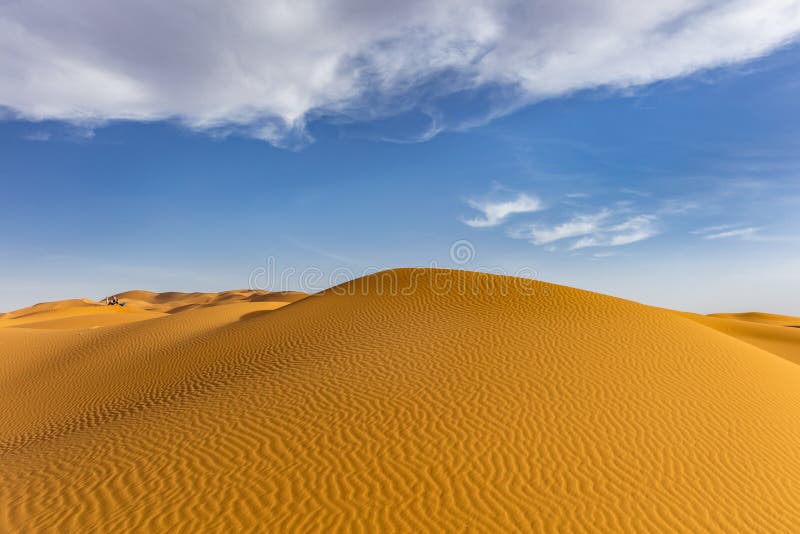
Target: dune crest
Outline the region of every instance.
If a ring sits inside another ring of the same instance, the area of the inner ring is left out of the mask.
[[[364,277],[290,304],[266,311],[247,312],[258,300],[203,307],[203,297],[184,304],[200,306],[179,313],[145,291],[128,296],[145,312],[164,314],[150,320],[90,330],[0,329],[0,405],[15,408],[0,410],[0,530],[144,531],[329,531],[338,529],[369,531],[556,531],[793,531],[800,520],[800,368],[787,357],[737,337],[692,316],[553,284],[462,271],[399,269]]]

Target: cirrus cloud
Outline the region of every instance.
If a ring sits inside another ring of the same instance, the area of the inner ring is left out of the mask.
[[[601,223],[611,215],[610,210],[604,209],[595,214],[585,215],[586,214],[577,215],[568,221],[552,226],[545,226],[537,224],[531,224],[525,227],[512,229],[510,233],[512,237],[529,239],[533,244],[540,245],[548,244],[564,239],[583,236],[597,232],[600,228]]]
[[[234,0],[223,3],[206,0],[176,0],[172,2],[80,0],[65,3],[28,0],[0,5],[0,104],[11,116],[32,120],[55,119],[87,124],[119,119],[146,121],[172,119],[198,130],[222,134],[235,133],[263,139],[277,145],[307,143],[306,122],[325,115],[359,122],[419,108],[437,120],[433,132],[479,124],[525,104],[587,88],[603,87],[624,88],[689,74],[698,70],[751,60],[797,38],[800,27],[800,0],[672,0],[596,2],[585,0],[515,2],[508,0],[373,3],[362,0]],[[489,90],[489,103],[477,117],[455,117],[436,109],[437,99],[463,91]]]
[[[639,215],[628,219],[621,223],[606,228],[602,228],[593,235],[581,238],[572,244],[570,248],[573,250],[590,247],[610,247],[626,245],[647,239],[656,235],[657,231],[654,223],[655,217],[651,215]]]
[[[703,234],[703,239],[710,240],[723,239],[735,237],[741,237],[745,238],[754,236],[759,230],[759,228],[753,227],[747,227],[743,228],[740,228]]]
[[[471,199],[468,202],[469,206],[482,212],[482,216],[464,220],[462,221],[469,226],[478,228],[481,227],[493,227],[505,222],[508,217],[515,214],[528,213],[537,211],[543,208],[541,201],[537,198],[523,193],[517,195],[513,200],[499,201],[483,201]]]
[[[594,214],[578,214],[564,222],[549,226],[537,223],[518,226],[509,230],[508,236],[518,239],[526,239],[536,245],[549,245],[560,241],[573,239],[567,249],[572,250],[593,247],[612,247],[630,244],[655,236],[658,232],[655,225],[656,215],[644,214],[629,216],[605,208]]]

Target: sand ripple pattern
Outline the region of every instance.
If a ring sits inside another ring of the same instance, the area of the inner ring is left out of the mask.
[[[0,531],[120,532],[345,531],[745,531],[794,532],[800,521],[800,368],[796,363],[682,315],[584,291],[540,283],[502,282],[508,293],[495,291],[500,277],[458,271],[398,270],[371,276],[271,312],[205,308],[87,333],[0,329]],[[433,276],[451,281],[452,291],[433,291]],[[406,288],[414,281],[416,292],[391,291],[392,283]]]

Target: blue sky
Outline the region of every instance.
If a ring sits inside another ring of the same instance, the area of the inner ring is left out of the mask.
[[[203,124],[199,113],[177,110],[169,117],[136,115],[125,103],[111,102],[119,114],[100,109],[79,116],[27,106],[10,87],[0,87],[6,111],[0,132],[0,312],[42,301],[85,296],[93,298],[128,289],[203,291],[247,287],[254,271],[274,261],[277,270],[296,269],[280,289],[322,288],[330,272],[343,267],[356,274],[371,269],[432,264],[469,269],[535,270],[537,278],[663,306],[700,312],[758,310],[800,315],[800,102],[800,47],[781,38],[778,46],[744,59],[713,59],[703,68],[636,83],[582,83],[544,95],[545,89],[511,89],[495,82],[452,85],[452,68],[430,70],[423,83],[387,92],[379,84],[343,105],[310,105],[293,121],[273,110],[243,121],[218,119]],[[462,264],[451,259],[451,244],[467,239],[475,253]],[[303,280],[298,273],[309,268],[320,269],[322,280]],[[56,90],[44,96],[54,110],[63,95]]]

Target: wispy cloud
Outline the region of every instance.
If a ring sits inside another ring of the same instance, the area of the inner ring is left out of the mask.
[[[491,227],[496,226],[504,222],[512,215],[533,212],[541,210],[543,206],[541,202],[538,198],[522,193],[512,200],[500,201],[485,201],[470,199],[468,202],[469,206],[483,213],[483,216],[463,220],[464,223],[472,227]]]
[[[661,206],[658,210],[658,213],[662,215],[680,215],[697,209],[701,206],[696,202],[691,200],[679,199],[670,199],[663,201]]]
[[[761,228],[741,223],[727,223],[704,227],[691,231],[690,233],[701,237],[707,240],[712,240],[734,238],[739,238],[751,240],[774,240],[778,237],[768,237],[760,235]]]
[[[51,133],[45,131],[39,130],[41,131],[36,131],[23,135],[23,139],[30,141],[43,142],[51,140]]]
[[[628,219],[621,223],[606,228],[602,228],[593,235],[582,238],[573,243],[570,248],[573,250],[590,247],[612,247],[630,244],[647,239],[654,236],[658,233],[654,225],[655,217],[651,215],[640,215]]]
[[[535,223],[519,226],[509,229],[508,236],[518,239],[526,239],[536,245],[546,245],[567,240],[574,239],[567,248],[573,250],[591,247],[612,247],[626,245],[655,236],[658,232],[655,225],[656,216],[649,214],[626,216],[622,213],[605,208],[594,214],[579,214],[561,223],[550,225]]]
[[[720,224],[718,225],[708,226],[691,231],[692,234],[696,235],[700,235],[711,234],[737,228],[743,226],[742,224]]]
[[[600,259],[604,258],[613,257],[617,255],[613,252],[597,252],[593,254],[592,253],[592,257],[596,259]]]
[[[603,210],[595,214],[580,214],[565,222],[552,226],[547,226],[539,224],[530,224],[510,230],[509,235],[515,238],[521,238],[530,240],[534,244],[539,245],[543,245],[570,238],[591,234],[598,231],[602,222],[610,216],[611,212],[608,210]]]
[[[738,239],[753,242],[790,242],[800,240],[796,235],[786,233],[782,234],[769,231],[768,227],[754,226],[740,223],[738,224],[723,224],[710,226],[697,229],[690,232],[691,234],[696,235],[706,240]],[[767,230],[766,234],[763,232]]]
[[[175,119],[192,128],[221,135],[235,132],[281,145],[310,142],[304,125],[320,115],[350,120],[370,120],[411,110],[436,109],[442,114],[418,139],[423,141],[442,131],[480,124],[532,102],[598,87],[622,90],[715,67],[755,59],[798,37],[798,0],[745,0],[727,2],[656,0],[603,2],[576,0],[566,4],[544,0],[475,2],[415,0],[366,4],[359,0],[311,0],[300,2],[260,2],[233,0],[223,3],[123,2],[110,9],[106,3],[90,0],[56,3],[31,0],[2,3],[0,18],[0,105],[17,117],[36,120],[103,121],[122,119],[145,121]],[[436,99],[468,91],[489,93],[486,106],[471,117],[449,116]]]
[[[753,227],[746,227],[733,230],[705,234],[702,238],[709,240],[722,239],[736,237],[753,237],[759,230],[759,228]]]

